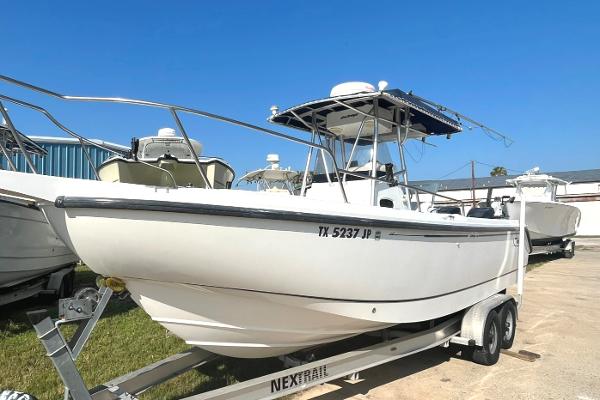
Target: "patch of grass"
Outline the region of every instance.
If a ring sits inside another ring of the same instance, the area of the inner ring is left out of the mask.
[[[77,365],[89,389],[107,381],[189,348],[182,340],[176,337],[154,321],[130,299],[118,300],[113,297],[77,361]],[[62,398],[63,390],[62,383],[25,315],[26,311],[47,308],[52,316],[57,316],[56,304],[44,304],[42,300],[34,298],[0,307],[0,358],[2,365],[0,372],[0,389],[14,389],[31,393],[41,400]],[[173,399],[194,394],[271,372],[281,365],[275,360],[248,360],[226,359],[206,366],[201,370],[192,370],[164,384],[151,389],[141,395],[141,399]],[[86,267],[81,266],[76,268],[76,287],[93,286],[96,275]],[[75,329],[74,324],[62,327],[65,337],[72,335]]]
[[[526,272],[529,272],[537,268],[542,266],[546,263],[550,261],[555,260],[563,256],[559,253],[557,254],[545,254],[533,255],[529,256],[529,262],[526,268]]]

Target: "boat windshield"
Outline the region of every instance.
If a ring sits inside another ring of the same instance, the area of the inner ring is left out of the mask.
[[[335,149],[335,156],[338,167],[367,176],[370,174],[372,167],[373,141],[368,139],[359,139],[355,145],[355,140],[348,140],[344,141],[338,140],[329,140],[328,146]],[[313,182],[322,182],[327,181],[327,174],[332,179],[335,175],[335,171],[333,163],[330,156],[321,151],[317,151],[315,160]],[[385,164],[393,164],[387,143],[383,142],[379,142],[377,148],[377,176],[383,176],[385,173]],[[348,175],[345,180],[355,180],[362,178]]]

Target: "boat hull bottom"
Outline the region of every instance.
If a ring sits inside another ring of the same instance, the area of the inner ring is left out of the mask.
[[[139,305],[157,322],[189,344],[200,347],[214,353],[239,358],[262,358],[287,354],[304,348],[340,340],[366,332],[378,330],[399,324],[426,321],[456,313],[516,283],[516,270],[488,282],[445,295],[428,298],[395,302],[358,302],[265,293],[253,291],[134,279],[124,279],[135,302]]]

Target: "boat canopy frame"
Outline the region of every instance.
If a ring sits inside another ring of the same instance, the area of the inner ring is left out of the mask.
[[[371,204],[376,206],[376,182],[380,181],[403,189],[409,208],[414,191],[418,210],[421,211],[421,202],[419,198],[419,192],[425,193],[444,198],[460,205],[464,213],[464,203],[460,200],[435,193],[409,185],[403,144],[409,139],[424,139],[428,136],[439,135],[449,135],[463,131],[461,124],[412,95],[397,89],[372,92],[362,92],[326,98],[301,104],[280,112],[276,106],[272,107],[273,114],[268,118],[269,122],[304,131],[311,132],[311,142],[323,145],[323,139],[332,140],[331,154],[335,155],[336,141],[339,141],[342,150],[341,157],[344,168],[339,170],[334,163],[335,178],[339,180],[338,172],[343,174],[344,185],[348,175],[371,180]],[[379,142],[397,141],[400,160],[400,169],[393,174],[393,178],[402,175],[402,182],[383,179],[377,176],[377,158]],[[363,116],[355,136],[347,138],[328,129],[326,125],[328,113],[350,110]],[[350,164],[358,143],[365,140],[373,141],[370,175],[365,175],[350,171]],[[308,180],[313,148],[310,148],[306,159],[300,195],[305,197],[308,186]],[[366,120],[373,120],[373,134],[368,137],[363,133]],[[324,170],[328,183],[333,184],[327,164],[322,156]],[[392,127],[391,132],[385,135],[380,132],[380,124],[386,124]],[[349,156],[345,154],[344,143],[353,139],[353,144]],[[392,119],[381,116],[381,108],[392,114]],[[360,110],[365,106],[371,106],[370,111]]]
[[[373,193],[376,181],[391,183],[378,177],[373,173],[367,176],[339,167],[334,152],[327,146],[315,141],[320,138],[318,123],[309,124],[297,114],[299,106],[288,111],[300,120],[307,130],[312,132],[312,141],[306,140],[270,129],[198,109],[166,103],[119,97],[80,96],[66,95],[0,74],[0,81],[65,101],[78,102],[116,103],[163,109],[169,112],[191,152],[198,170],[208,189],[213,189],[205,173],[202,169],[198,156],[193,150],[188,134],[180,118],[181,113],[194,115],[238,126],[310,147],[307,166],[315,149],[331,159],[335,176],[343,202],[349,203],[341,174],[353,176],[363,179],[371,179]],[[375,101],[374,115],[366,114],[366,118],[373,118],[376,132],[380,122],[391,124],[397,128],[402,125],[402,120],[392,121],[379,116],[377,103],[381,100],[390,102],[395,109],[403,108],[406,121],[404,137],[401,136],[400,129],[395,129],[400,146],[408,138],[410,130],[410,119],[412,115],[417,115],[430,123],[439,124],[443,129],[436,133],[432,125],[425,130],[427,134],[452,134],[461,131],[460,123],[446,116],[410,94],[395,90],[357,94],[326,99],[332,103],[323,107],[325,108],[337,105],[351,110],[355,109],[353,101],[359,97]],[[117,155],[124,154],[92,141],[66,127],[45,108],[0,93],[0,111],[6,122],[5,128],[12,133],[19,148],[23,152],[26,161],[32,172],[38,173],[7,111],[3,106],[2,101],[6,101],[41,113],[60,129],[78,140],[98,181],[100,176],[85,145],[97,147]],[[405,175],[404,182],[395,182],[395,184],[416,193],[419,211],[422,206],[417,196],[421,192],[448,199],[464,206],[463,201],[412,186],[407,183],[405,161],[402,153],[402,167]],[[144,162],[150,167],[161,169],[170,175],[173,185],[178,187],[171,172]],[[302,194],[306,193],[306,182],[308,174],[305,169],[303,180]],[[396,111],[395,115],[400,118],[401,112]],[[304,104],[316,104],[318,101]],[[314,111],[312,121],[315,122]],[[12,164],[11,169],[16,170]]]

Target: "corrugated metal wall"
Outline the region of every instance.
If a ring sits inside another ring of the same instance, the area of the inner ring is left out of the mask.
[[[75,178],[92,179],[96,179],[93,171],[81,147],[78,143],[45,143],[42,141],[35,141],[49,153],[45,157],[35,156],[32,157],[33,161],[38,173],[55,176]],[[97,167],[105,160],[114,154],[92,146],[87,146],[88,150],[92,159]],[[16,154],[11,157],[19,171],[24,172],[31,172],[27,166],[24,157],[20,154]],[[10,170],[10,166],[4,156],[0,154],[0,160],[3,169]]]

